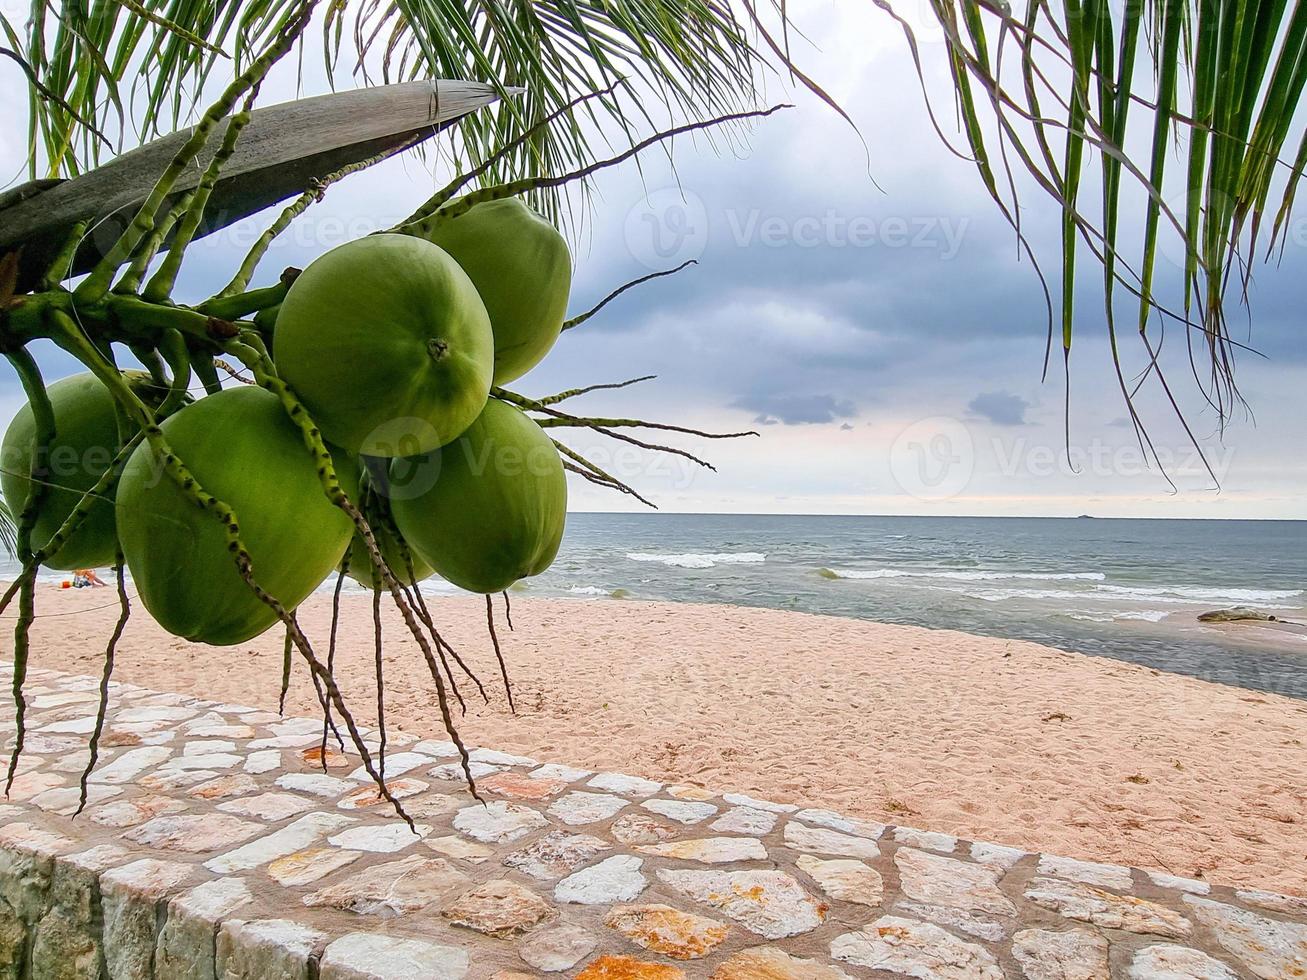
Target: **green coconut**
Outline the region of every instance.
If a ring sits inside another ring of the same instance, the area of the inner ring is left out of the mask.
[[[572,258],[562,234],[547,220],[515,197],[478,204],[454,219],[441,222],[427,238],[453,256],[475,284],[488,311],[494,335],[494,383],[501,386],[523,375],[543,359],[560,336],[568,304],[572,273]]]
[[[403,540],[385,503],[389,495],[389,460],[369,458],[360,470],[360,481],[356,499],[371,529],[378,548],[395,578],[403,585],[410,586],[430,576],[434,570]],[[385,583],[373,564],[367,547],[361,535],[356,531],[347,554],[349,577],[365,588],[372,590],[385,589]]]
[[[470,428],[459,439],[435,453],[391,462],[391,506],[397,527],[411,547],[443,577],[460,588],[479,593],[495,593],[548,568],[558,552],[564,528],[567,496],[566,481],[559,455],[544,430],[516,408],[493,398]]]
[[[386,457],[428,452],[455,439],[476,418],[487,400],[493,367],[494,343],[487,311],[470,279],[444,250],[421,239],[388,233],[368,237],[335,248],[314,261],[296,278],[277,314],[274,357],[279,373],[304,402],[325,438],[351,452]]]
[[[322,489],[313,459],[276,396],[258,387],[241,387],[216,393],[180,410],[161,425],[174,452],[205,490],[234,508],[242,541],[250,554],[256,582],[289,609],[297,607],[339,563],[354,530],[349,517],[329,502]],[[237,572],[224,529],[213,513],[198,506],[165,471],[147,442],[134,451],[123,472],[116,499],[117,532],[139,596],[153,617],[171,634],[212,645],[232,645],[255,637],[277,622],[276,614],[256,596]],[[340,473],[346,488],[357,482],[356,471]],[[337,465],[344,472],[351,464],[342,458]]]
[[[406,586],[410,586],[430,576],[434,570],[409,546],[406,562],[401,537],[381,520],[369,518],[369,523],[379,550],[397,581]],[[385,586],[381,576],[371,561],[370,555],[362,536],[356,533],[352,540],[348,554],[348,576],[368,590],[384,590]],[[408,566],[411,562],[412,568],[411,575]]]
[[[253,321],[262,338],[265,345],[270,353],[274,352],[275,336],[275,328],[282,304],[279,303],[259,311],[253,316]]]
[[[114,397],[92,373],[82,373],[52,383],[47,390],[54,416],[56,434],[47,457],[48,483],[39,506],[31,537],[34,550],[40,550],[56,532],[87,492],[99,481],[115,457],[120,444]],[[44,563],[51,568],[63,570],[109,566],[116,562],[117,540],[111,489],[103,498],[94,502],[78,530]],[[3,458],[0,486],[15,518],[22,511],[31,486],[30,476],[36,424],[30,404],[24,404],[8,427],[0,453]],[[127,371],[126,378],[139,395],[156,406],[164,393],[151,385],[147,374]]]

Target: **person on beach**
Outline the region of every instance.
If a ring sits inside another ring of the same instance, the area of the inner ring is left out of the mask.
[[[94,569],[78,569],[74,571],[73,582],[73,588],[94,587],[104,587],[108,585],[99,578]]]

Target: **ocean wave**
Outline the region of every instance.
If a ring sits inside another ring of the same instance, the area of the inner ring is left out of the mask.
[[[1239,588],[1222,588],[1171,586],[1159,587],[1102,585],[1095,587],[1095,592],[1116,597],[1141,601],[1181,604],[1210,603],[1242,604],[1255,603],[1274,605],[1282,604],[1289,600],[1302,600],[1305,594],[1303,590],[1266,590]]]
[[[629,553],[625,557],[634,561],[658,563],[673,567],[697,569],[710,568],[720,564],[750,564],[763,563],[766,559],[765,553],[749,552],[736,553],[697,554],[693,553],[677,554]]]
[[[1100,572],[1023,572],[967,570],[924,570],[885,568],[879,569],[834,569],[824,568],[819,571],[824,577],[840,579],[864,579],[922,578],[961,581],[1031,580],[1036,581],[1104,581],[1107,575]]]
[[[1079,600],[1084,598],[1084,594],[1065,590],[1049,589],[1025,589],[1013,588],[966,592],[968,596],[990,602],[1002,602],[1014,599],[1055,600]]]
[[[630,593],[628,590],[621,588],[607,589],[595,586],[572,586],[567,590],[571,594],[582,596],[612,598],[619,599],[629,597]]]
[[[817,574],[829,579],[870,580],[905,579],[968,583],[1018,581],[1045,582],[1080,582],[1095,583],[1088,589],[1076,592],[1056,589],[1024,588],[996,589],[980,591],[963,590],[966,595],[991,602],[1019,599],[1075,599],[1096,598],[1179,605],[1206,604],[1251,604],[1277,607],[1298,606],[1307,595],[1307,591],[1197,586],[1129,586],[1105,584],[1106,574],[1092,571],[1049,572],[986,570],[938,570],[905,568],[849,569],[819,568]]]
[[[1081,621],[1099,623],[1107,623],[1123,621],[1161,622],[1172,614],[1173,610],[1157,609],[1149,610],[1115,610],[1095,612],[1081,611],[1069,613],[1069,618]]]
[[[1151,605],[1222,605],[1253,604],[1279,608],[1293,605],[1287,601],[1304,596],[1301,591],[1244,589],[1230,588],[1223,589],[1190,587],[1131,587],[1096,585],[1092,589],[1079,591],[1056,589],[1020,588],[974,590],[962,590],[964,595],[990,602],[999,602],[1013,599],[1062,600],[1080,604],[1088,600],[1130,601]],[[1157,611],[1137,610],[1121,610],[1111,613],[1116,618],[1123,618],[1126,612],[1143,616]],[[1103,610],[1105,616],[1110,610]]]

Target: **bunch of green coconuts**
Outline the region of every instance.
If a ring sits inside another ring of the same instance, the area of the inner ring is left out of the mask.
[[[518,408],[491,396],[491,389],[522,376],[545,357],[562,331],[572,276],[572,258],[558,229],[515,198],[486,201],[437,226],[427,238],[383,233],[348,243],[319,257],[295,279],[280,306],[261,318],[278,374],[296,394],[329,448],[343,488],[364,510],[382,554],[397,580],[408,586],[434,572],[462,589],[489,595],[548,568],[558,551],[564,527],[567,490],[562,462],[548,434]],[[264,388],[240,385],[188,402],[160,424],[168,444],[206,492],[230,504],[262,588],[292,610],[338,568],[373,590],[382,585],[350,518],[324,495],[316,462],[277,396]],[[169,633],[197,642],[228,646],[259,635],[277,622],[277,613],[251,590],[232,561],[227,531],[171,478],[147,441],[129,456],[115,487],[95,501],[81,526],[44,563],[55,570],[112,565],[121,553],[145,607]],[[43,547],[81,499],[104,475],[121,443],[114,397],[93,375],[81,373],[47,388],[55,416],[55,437],[48,447],[48,481],[32,533],[33,548]],[[31,407],[21,409],[4,437],[3,491],[7,500],[26,500],[35,425]],[[127,376],[142,399],[157,406],[163,397],[145,374]]]

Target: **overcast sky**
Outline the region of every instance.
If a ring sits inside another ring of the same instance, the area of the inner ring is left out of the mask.
[[[847,124],[812,98],[773,82],[770,95],[797,105],[756,125],[743,147],[686,138],[674,144],[675,173],[660,155],[601,176],[584,234],[577,244],[573,307],[579,313],[620,283],[695,258],[680,275],[633,290],[562,339],[547,361],[514,386],[529,396],[652,373],[658,380],[576,403],[600,415],[636,416],[713,430],[757,429],[759,437],[721,442],[672,437],[717,464],[716,474],[579,434],[568,441],[672,511],[1307,518],[1306,345],[1301,343],[1303,282],[1307,272],[1307,216],[1296,219],[1282,263],[1257,269],[1250,321],[1233,315],[1235,333],[1267,356],[1242,356],[1237,377],[1254,416],[1236,415],[1221,438],[1214,413],[1198,397],[1178,327],[1167,331],[1163,362],[1221,485],[1217,491],[1153,382],[1141,391],[1138,404],[1179,492],[1142,459],[1107,355],[1097,269],[1087,256],[1071,370],[1070,443],[1066,442],[1060,353],[1042,382],[1046,315],[1038,281],[969,164],[949,154],[930,127],[904,46],[890,24],[863,5],[808,3],[801,18],[816,47],[801,56],[858,123],[868,150]],[[411,154],[338,185],[288,233],[263,266],[263,278],[406,215],[445,175]],[[199,299],[225,282],[266,215],[192,249],[179,298]],[[1026,227],[1051,271],[1056,271],[1058,212],[1033,189],[1026,195]],[[25,133],[21,79],[13,69],[0,67],[0,132]],[[575,510],[631,509],[630,500],[578,483],[571,498]],[[0,142],[0,180],[21,176],[23,147],[10,136]],[[22,398],[9,372],[0,379],[0,415],[8,419]],[[51,377],[74,370],[71,362],[49,355],[44,362]],[[938,47],[926,43],[926,62],[939,84]],[[1159,274],[1173,278],[1175,248],[1170,248]],[[1142,353],[1126,339],[1132,374]]]

